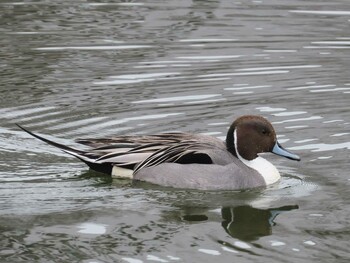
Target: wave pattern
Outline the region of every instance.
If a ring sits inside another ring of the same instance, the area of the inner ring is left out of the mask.
[[[350,138],[349,103],[350,87],[348,51],[350,44],[348,35],[349,19],[348,3],[344,0],[316,3],[310,0],[274,1],[188,1],[41,1],[0,1],[1,16],[0,107],[0,215],[0,261],[57,261],[57,250],[61,261],[112,262],[205,262],[210,257],[226,263],[235,258],[248,261],[294,262],[296,257],[302,261],[318,258],[333,261],[348,257],[349,223],[349,162]],[[224,139],[229,125],[236,117],[244,114],[260,114],[269,119],[277,130],[279,141],[302,156],[302,162],[298,164],[269,156],[283,174],[282,182],[267,189],[237,193],[213,193],[177,191],[110,179],[88,171],[84,165],[63,153],[30,137],[16,128],[18,123],[49,138],[71,145],[76,137],[100,137],[121,134],[147,134],[172,131],[187,131],[207,134]]]

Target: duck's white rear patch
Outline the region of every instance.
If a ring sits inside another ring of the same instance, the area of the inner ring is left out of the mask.
[[[234,138],[235,150],[239,159],[246,165],[251,168],[255,170],[263,177],[266,184],[267,185],[273,184],[273,183],[277,182],[280,178],[280,174],[276,167],[271,163],[265,159],[261,157],[260,156],[252,160],[247,160],[242,157],[239,153],[237,147],[237,142],[236,129],[234,132]]]
[[[133,177],[133,170],[120,167],[116,166],[113,166],[111,176],[112,174],[112,178],[127,178],[132,179]]]

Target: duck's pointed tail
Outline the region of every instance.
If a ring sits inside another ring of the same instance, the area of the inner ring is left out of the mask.
[[[97,163],[95,162],[98,157],[99,156],[96,156],[91,153],[67,146],[53,141],[38,135],[26,129],[20,125],[16,124],[18,127],[27,133],[36,138],[48,144],[58,148],[67,153],[79,159],[85,163],[92,169],[96,171],[104,173],[111,174],[112,170],[113,167],[109,164]]]
[[[113,172],[113,169],[124,169],[122,168],[112,168],[114,167],[113,162],[105,162],[98,160],[101,156],[98,154],[91,151],[85,151],[81,150],[58,143],[38,135],[30,131],[18,124],[16,124],[18,127],[27,133],[36,138],[46,143],[62,150],[62,151],[67,153],[77,158],[85,163],[93,170],[103,173],[110,174],[110,176]]]
[[[67,153],[76,157],[84,161],[89,161],[87,160],[93,161],[93,159],[89,158],[86,156],[86,152],[70,147],[67,146],[53,141],[40,136],[28,130],[20,125],[16,123],[17,126],[24,131],[34,137],[48,144],[56,147]]]

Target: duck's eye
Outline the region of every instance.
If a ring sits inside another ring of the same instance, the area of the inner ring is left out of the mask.
[[[263,135],[267,135],[268,133],[269,132],[265,129],[264,129],[261,131]]]

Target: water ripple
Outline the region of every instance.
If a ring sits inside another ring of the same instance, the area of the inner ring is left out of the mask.
[[[137,101],[131,102],[136,104],[145,103],[157,103],[172,102],[176,102],[180,101],[180,102],[184,101],[193,100],[203,100],[215,97],[222,96],[221,94],[205,94],[201,95],[194,95],[182,96],[170,97],[154,99],[144,100]]]
[[[213,74],[199,75],[198,77],[202,78],[213,77],[217,77],[234,76],[241,76],[258,75],[263,75],[280,74],[285,74],[290,72],[287,70],[275,70],[273,71],[261,71],[253,72],[235,73],[223,73]]]
[[[330,144],[324,143],[312,144],[308,144],[299,146],[295,146],[288,148],[291,150],[311,150],[314,152],[333,151],[341,149],[349,149],[350,151],[350,142],[344,142],[340,143]]]
[[[111,46],[113,45],[105,46],[101,46],[103,45],[99,46],[64,46],[58,47],[60,46],[52,47],[45,47],[33,48],[33,50],[42,51],[64,51],[69,50],[88,51],[99,51],[118,50],[136,49],[149,48],[153,46],[147,45],[117,45]]]
[[[324,117],[318,116],[311,116],[309,117],[302,118],[292,119],[288,119],[281,121],[276,121],[272,123],[274,124],[279,124],[293,122],[305,121],[316,120],[322,119]]]
[[[294,69],[300,69],[317,68],[322,67],[322,65],[296,65],[292,66],[285,66],[267,67],[251,68],[247,68],[237,69],[237,71],[260,71],[277,70]]]
[[[182,42],[186,42],[184,43],[188,42],[192,43],[193,42],[216,42],[214,43],[223,42],[231,42],[238,41],[238,39],[181,39],[177,41]]]
[[[14,118],[26,116],[34,114],[43,113],[45,113],[54,109],[56,108],[51,106],[50,106],[48,107],[39,107],[35,108],[31,107],[26,107],[22,109],[12,109],[14,108],[7,109],[3,109],[1,115],[1,117],[8,118]]]
[[[99,85],[115,85],[122,84],[139,83],[148,81],[163,80],[163,79],[167,80],[171,80],[170,76],[175,76],[181,74],[178,72],[169,72],[167,73],[149,73],[135,74],[131,74],[116,76],[110,76],[109,78],[114,79],[112,80],[100,81],[94,82],[94,84]],[[168,77],[166,78],[163,77]]]
[[[292,10],[288,12],[299,14],[306,14],[319,15],[323,15],[346,16],[350,16],[350,11],[344,11],[328,10],[322,11],[324,10]]]

